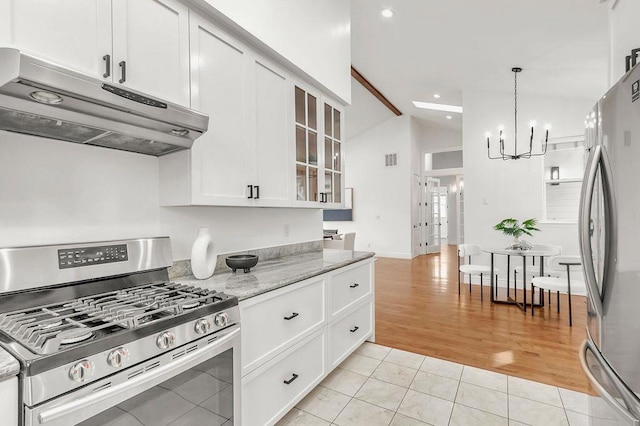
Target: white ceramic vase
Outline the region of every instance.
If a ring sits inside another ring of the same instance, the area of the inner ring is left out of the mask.
[[[191,267],[194,276],[199,279],[206,279],[212,276],[217,262],[217,256],[212,236],[211,236],[209,228],[200,228],[192,247],[191,256]]]

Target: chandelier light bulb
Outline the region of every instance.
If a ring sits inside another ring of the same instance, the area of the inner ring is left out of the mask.
[[[503,125],[499,125],[498,127],[498,131],[500,132],[504,132],[505,128],[505,126]]]
[[[545,124],[544,129],[547,131],[551,130],[551,124],[547,124],[549,123]]]
[[[530,127],[534,128],[535,126],[536,128],[537,122],[534,120],[532,120],[530,123]]]
[[[485,133],[485,138],[490,138],[492,136],[491,132],[487,131]]]

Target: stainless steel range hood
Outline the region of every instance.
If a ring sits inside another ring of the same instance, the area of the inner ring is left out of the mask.
[[[190,148],[194,140],[206,131],[209,119],[206,115],[172,103],[148,96],[124,86],[77,72],[25,54],[16,49],[0,48],[0,130],[39,136],[52,139],[116,149],[157,156]]]

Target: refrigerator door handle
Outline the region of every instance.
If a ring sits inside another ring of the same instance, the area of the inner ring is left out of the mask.
[[[581,198],[579,220],[579,228],[580,250],[583,261],[583,268],[585,275],[586,286],[593,306],[599,316],[603,316],[603,305],[599,290],[597,285],[595,269],[593,262],[593,256],[590,238],[590,227],[592,200],[598,168],[602,153],[602,146],[596,145],[589,155],[588,164],[585,171],[585,177],[581,193]]]
[[[619,383],[619,380],[603,358],[597,349],[593,348],[592,344],[586,339],[582,344],[579,353],[579,357],[581,366],[589,381],[599,395],[622,417],[631,425],[640,426],[640,421],[624,406],[612,395],[608,392],[593,374],[586,360],[586,351],[590,350],[600,366],[618,392],[620,393],[625,403],[629,404],[627,392],[623,384]]]
[[[604,302],[610,285],[613,281],[615,274],[617,259],[617,246],[618,248],[616,204],[613,179],[613,174],[606,148],[602,145],[601,152],[600,161],[605,209],[605,223],[607,228],[605,236],[605,250],[604,257],[605,261],[601,287],[602,314],[605,314],[604,309]]]

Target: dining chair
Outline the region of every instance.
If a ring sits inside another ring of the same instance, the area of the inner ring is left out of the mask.
[[[355,239],[356,233],[354,232],[350,232],[352,233],[345,233],[343,237],[344,243],[344,249],[347,250],[354,250]]]
[[[479,275],[480,279],[481,293],[481,301],[483,301],[483,276],[491,273],[491,269],[489,266],[477,264],[472,264],[471,256],[476,256],[482,254],[482,251],[479,245],[471,244],[460,244],[458,247],[458,288],[459,296],[461,293],[461,286],[460,273],[469,275],[469,292],[471,293],[472,290],[471,283],[473,275]],[[466,257],[468,258],[468,264],[462,264],[461,260]],[[497,289],[497,276],[498,272],[497,268],[493,268],[496,275],[496,291]]]
[[[545,276],[559,276],[564,270],[565,268],[557,269],[552,266],[552,259],[556,256],[561,255],[563,251],[562,247],[558,245],[538,244],[532,244],[532,250],[542,250],[551,252],[552,254],[545,257],[545,269],[544,267]],[[535,256],[532,256],[532,262],[527,264],[527,280],[531,279],[539,275],[539,265],[535,265]],[[513,275],[514,283],[517,283],[517,276],[522,273],[523,269],[521,265],[516,265],[514,268]],[[549,305],[551,302],[551,296],[549,290],[548,297]]]
[[[531,282],[532,299],[536,288],[557,292],[557,312],[560,313],[560,293],[564,293],[568,295],[569,320],[569,325],[572,326],[572,304],[571,295],[581,295],[586,296],[586,286],[583,280],[576,278],[581,276],[581,258],[578,256],[559,255],[554,257],[551,262],[551,267],[559,270],[564,268],[564,272],[556,276],[552,276],[534,277]],[[532,304],[532,317],[534,314],[534,304]],[[573,270],[574,278],[570,277]]]
[[[356,233],[346,233],[339,239],[324,240],[324,248],[327,249],[354,250],[354,245]]]

